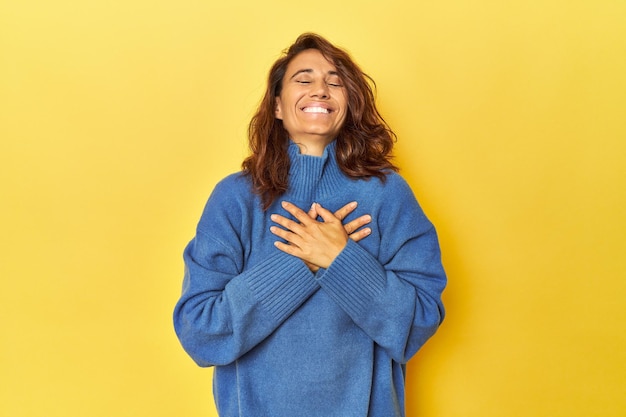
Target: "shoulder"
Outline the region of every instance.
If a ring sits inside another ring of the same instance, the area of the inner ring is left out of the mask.
[[[233,202],[238,200],[251,198],[252,192],[250,177],[241,172],[236,172],[225,177],[217,183],[210,194],[209,202],[215,201],[218,202],[226,202],[230,201]]]
[[[218,182],[213,189],[203,210],[202,219],[205,220],[211,217],[215,218],[218,217],[224,219],[240,217],[243,212],[247,211],[249,207],[259,204],[257,196],[253,193],[249,177],[241,172],[237,172],[229,175]]]
[[[364,182],[368,193],[373,193],[370,195],[374,195],[382,202],[390,202],[399,201],[404,202],[408,200],[415,200],[414,194],[410,186],[404,178],[399,174],[393,171],[386,174],[384,180],[372,178]]]
[[[390,192],[394,192],[409,193],[413,195],[412,191],[408,183],[399,173],[395,172],[391,172],[386,175],[385,188]]]
[[[381,218],[378,220],[385,224],[400,224],[411,229],[427,229],[432,227],[413,191],[406,179],[396,172],[388,173],[385,182],[378,181],[380,188],[377,198],[377,208]]]
[[[381,178],[373,177],[354,180],[350,181],[344,188],[353,195],[355,199],[360,200],[367,201],[375,208],[381,209],[393,205],[398,205],[402,206],[408,202],[413,202],[415,199],[413,191],[405,179],[399,174],[393,171],[386,173],[385,177]]]
[[[249,192],[251,184],[249,177],[240,171],[241,172],[236,172],[229,175],[224,178],[217,183],[212,193],[212,194],[219,193],[226,191],[236,191]]]

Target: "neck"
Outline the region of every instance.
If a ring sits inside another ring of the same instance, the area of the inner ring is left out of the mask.
[[[292,140],[298,147],[301,155],[315,156],[319,157],[323,156],[326,146],[331,143],[334,139],[321,139],[317,138],[316,140],[306,140],[300,139],[296,140]]]
[[[337,164],[334,143],[329,144],[324,151],[323,154],[318,157],[308,154],[303,154],[296,143],[291,142],[289,148],[289,154],[291,163],[289,177],[289,198],[309,204],[317,199],[326,198],[336,193],[344,183],[345,177]]]

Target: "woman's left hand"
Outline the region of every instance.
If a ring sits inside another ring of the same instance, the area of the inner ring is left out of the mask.
[[[344,207],[334,214],[317,203],[312,206],[310,212],[319,215],[324,221],[317,221],[315,217],[289,202],[283,202],[282,207],[298,221],[291,220],[281,215],[273,214],[270,218],[283,228],[272,226],[269,231],[288,242],[275,242],[275,246],[284,252],[302,259],[314,273],[319,268],[328,268],[333,261],[345,247],[350,236],[342,222],[343,218],[357,206],[353,203]],[[369,216],[361,216],[357,223],[369,223]],[[367,230],[365,236],[360,232],[354,240],[359,240],[368,235]]]

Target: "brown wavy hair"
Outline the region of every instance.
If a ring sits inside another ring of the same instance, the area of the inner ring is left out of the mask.
[[[280,95],[282,88],[282,82],[288,65],[295,56],[308,49],[318,49],[325,58],[335,66],[342,82],[346,89],[348,111],[343,125],[336,139],[336,155],[338,166],[350,178],[367,178],[376,177],[384,181],[389,171],[399,171],[391,161],[392,157],[391,153],[396,137],[377,109],[375,103],[375,81],[363,72],[346,51],[335,46],[319,35],[312,33],[303,33],[295,41],[271,67],[268,78],[267,88],[259,106],[248,127],[249,145],[252,154],[242,162],[243,172],[251,176],[254,192],[261,196],[264,210],[267,210],[274,201],[287,191],[290,160],[287,152],[289,137],[281,120],[275,117],[276,97]]]

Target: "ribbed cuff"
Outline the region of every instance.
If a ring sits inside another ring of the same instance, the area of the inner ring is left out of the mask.
[[[373,300],[383,292],[386,278],[384,269],[376,259],[354,241],[350,240],[346,246],[324,273],[318,276],[318,282],[326,293],[347,313],[354,317],[358,317],[370,308]]]
[[[269,313],[278,321],[283,321],[288,317],[320,287],[315,280],[311,272],[302,261],[292,256],[280,252],[275,256],[269,258],[249,271],[247,282],[251,291]]]

